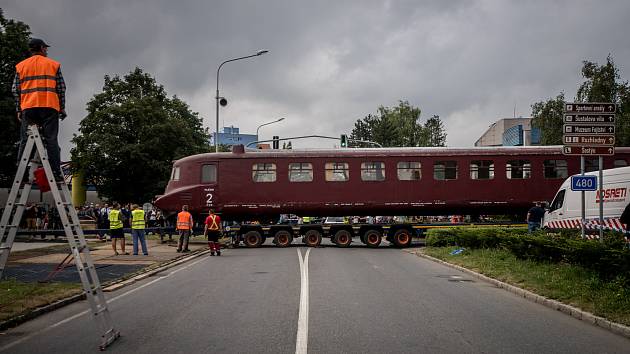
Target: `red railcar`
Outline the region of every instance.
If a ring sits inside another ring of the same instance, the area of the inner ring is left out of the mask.
[[[203,214],[212,209],[222,214],[223,218],[241,220],[270,217],[282,214],[293,214],[313,216],[368,215],[391,215],[510,214],[525,213],[534,201],[549,201],[567,176],[580,172],[580,159],[576,156],[564,156],[560,146],[530,147],[337,149],[331,150],[298,150],[244,151],[243,146],[238,146],[230,153],[207,153],[182,158],[174,163],[171,178],[164,194],[157,199],[156,206],[167,211],[177,211],[186,203],[194,213]],[[624,166],[630,162],[630,148],[617,148],[616,155],[604,157],[604,168]],[[587,159],[587,170],[597,168],[597,156]]]

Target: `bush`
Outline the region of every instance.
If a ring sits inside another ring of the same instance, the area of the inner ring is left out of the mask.
[[[579,233],[571,232],[549,235],[542,231],[531,234],[522,229],[498,228],[449,228],[447,229],[431,229],[427,231],[426,245],[434,247],[456,246],[474,249],[481,249],[500,248],[508,250],[520,259],[557,263],[562,262],[578,265],[597,271],[602,278],[613,279],[619,276],[630,281],[630,251],[622,235],[615,233],[605,233],[604,243],[596,240],[585,240],[581,238]]]

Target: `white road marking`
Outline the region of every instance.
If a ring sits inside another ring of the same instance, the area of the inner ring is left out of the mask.
[[[14,346],[54,328],[69,322],[75,319],[87,314],[91,312],[91,310],[86,310],[60,321],[40,330],[34,332],[28,335],[6,345],[0,348],[0,352],[8,349]],[[121,298],[139,290],[153,284],[170,276],[182,270],[187,269],[195,265],[204,260],[208,259],[208,257],[205,257],[183,267],[173,271],[169,273],[164,277],[160,277],[126,292],[108,300],[107,303],[109,304]]]
[[[307,354],[308,334],[309,299],[308,259],[311,248],[308,248],[303,259],[299,247],[297,250],[299,260],[301,275],[301,285],[299,309],[298,323],[296,339],[296,354]]]

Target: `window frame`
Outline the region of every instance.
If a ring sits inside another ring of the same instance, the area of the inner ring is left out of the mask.
[[[361,163],[361,180],[367,182],[381,182],[386,180],[386,167],[385,162],[381,161],[365,161]],[[368,174],[374,174],[375,179],[370,179]],[[379,176],[377,175],[379,171],[383,171],[380,179],[378,178]],[[382,168],[376,168],[377,163]]]
[[[469,172],[471,180],[493,180],[495,177],[495,165],[494,160],[472,160],[469,164],[469,168],[470,172]],[[481,166],[487,169],[487,178],[480,178],[478,173],[482,170]],[[485,166],[484,163],[490,162],[489,166]],[[477,176],[475,177],[472,175],[476,172]],[[477,165],[474,169],[473,165]]]
[[[506,170],[506,178],[509,180],[517,180],[532,179],[532,167],[531,160],[525,160],[519,159],[517,160],[508,160],[505,165],[506,167],[505,172]],[[514,168],[517,168],[517,171],[520,171],[521,177],[515,177],[511,175],[514,170]],[[522,165],[513,165],[514,162],[522,163]]]
[[[564,179],[568,178],[568,161],[563,159],[549,159],[543,161],[543,177],[546,179]],[[553,168],[554,176],[548,176],[548,170]],[[558,166],[558,162],[563,162],[565,166]],[[557,173],[562,170],[565,173]],[[553,162],[553,164],[549,164],[547,163]]]
[[[313,180],[313,164],[309,162],[293,162],[288,164],[288,178],[289,182],[301,183],[312,182]],[[309,180],[297,180],[291,179],[295,177],[293,177],[293,172],[302,173],[308,173]],[[292,165],[299,165],[299,169],[292,169]],[[303,168],[304,165],[308,165],[308,168]]]
[[[397,177],[399,181],[418,181],[422,179],[422,163],[419,161],[398,161],[396,167],[397,165]],[[401,173],[407,173],[411,178],[401,178]],[[406,165],[401,167],[401,164],[405,164]],[[418,166],[412,166],[412,164],[416,165]]]
[[[171,176],[171,180],[174,181],[179,181],[181,177],[181,167],[179,166],[174,166],[172,170]]]
[[[217,173],[218,172],[217,165],[217,164],[212,163],[214,164],[203,164],[201,167],[201,174],[200,179],[201,183],[207,184],[216,183],[218,178]],[[212,167],[213,169],[213,174],[211,171],[210,176],[214,178],[209,180],[204,179],[206,168],[207,167]]]
[[[325,162],[324,167],[324,178],[326,182],[346,182],[350,180],[350,170],[348,162]],[[343,171],[344,179],[335,179],[329,178],[340,174],[336,171]],[[337,167],[343,165],[343,169]]]
[[[459,165],[457,160],[437,160],[433,162],[433,176],[434,180],[441,181],[445,181],[456,180],[458,179]],[[451,174],[454,169],[454,178],[447,178],[449,170]],[[443,178],[438,178],[438,173],[441,171],[443,174]],[[449,166],[449,163],[453,163],[455,166]],[[444,166],[440,168],[437,166]]]
[[[275,163],[265,162],[255,163],[252,166],[252,181],[255,183],[272,183],[277,181],[277,166]],[[272,180],[257,180],[258,175],[264,176],[269,175],[273,176]],[[256,168],[262,164],[263,169]],[[272,168],[267,169],[268,166]]]

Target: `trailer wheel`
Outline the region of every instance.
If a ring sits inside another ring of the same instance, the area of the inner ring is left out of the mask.
[[[275,243],[277,247],[286,247],[290,245],[293,239],[292,234],[285,230],[282,230],[277,232],[276,233],[274,237],[274,243]]]
[[[335,233],[333,240],[335,244],[340,247],[347,247],[351,244],[352,240],[352,235],[349,231],[345,230],[340,230]]]
[[[392,238],[393,243],[397,247],[406,247],[411,245],[412,237],[410,232],[406,229],[398,229],[394,234]]]
[[[261,233],[258,231],[252,230],[244,234],[243,239],[245,246],[251,248],[258,247],[263,243],[263,239]]]
[[[304,242],[307,246],[312,247],[316,247],[320,245],[322,240],[322,233],[317,230],[309,230],[305,233],[304,238]]]
[[[368,230],[364,235],[365,243],[368,247],[375,248],[379,246],[382,240],[382,235],[380,231],[376,230]]]

